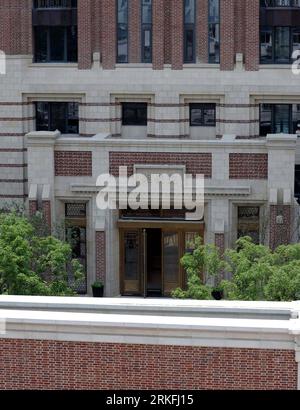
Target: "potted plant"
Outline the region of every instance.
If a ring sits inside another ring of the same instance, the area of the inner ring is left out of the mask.
[[[222,287],[220,286],[222,285],[217,285],[219,286],[215,286],[212,291],[212,297],[216,300],[222,300],[224,296],[224,292]]]
[[[98,298],[103,297],[104,293],[104,284],[100,281],[96,281],[92,284],[92,288],[93,296],[94,297]]]

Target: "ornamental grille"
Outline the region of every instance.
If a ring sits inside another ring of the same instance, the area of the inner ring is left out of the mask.
[[[59,9],[66,8],[77,8],[77,0],[35,0],[34,3],[34,8],[61,8]]]
[[[84,203],[67,203],[66,205],[65,212],[65,216],[69,218],[81,218],[86,217],[86,204]]]

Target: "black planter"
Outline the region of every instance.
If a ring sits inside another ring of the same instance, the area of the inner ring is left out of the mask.
[[[214,290],[213,292],[212,290],[212,297],[216,300],[222,300],[224,296],[223,291]]]
[[[98,298],[99,298],[103,297],[104,293],[104,287],[92,287],[93,297]]]

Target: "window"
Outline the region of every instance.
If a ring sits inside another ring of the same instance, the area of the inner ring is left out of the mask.
[[[300,0],[260,0],[260,6],[263,8],[276,8],[280,7],[287,8],[299,8],[300,6]]]
[[[152,0],[141,0],[142,2],[142,62],[145,63],[151,63],[152,61]]]
[[[74,102],[36,102],[36,131],[53,131],[58,130],[64,134],[78,134],[79,130],[78,109],[78,103]]]
[[[195,63],[195,0],[184,0],[184,63]]]
[[[260,135],[265,136],[272,133],[283,133],[292,134],[296,133],[297,129],[300,129],[300,104],[260,104]]]
[[[117,63],[128,63],[128,0],[117,0]]]
[[[34,0],[34,8],[38,9],[39,8],[43,9],[46,8],[77,8],[77,0]]]
[[[147,103],[122,103],[122,125],[127,126],[147,126]]]
[[[262,64],[272,63],[279,64],[288,64],[292,62],[292,53],[300,48],[300,27],[294,27],[278,26],[276,27],[262,27],[260,34],[260,59]]]
[[[216,104],[198,103],[192,103],[194,104],[190,104],[190,126],[198,126],[215,127],[216,123]]]
[[[208,26],[209,38],[209,63],[220,63],[220,5],[219,0],[209,0]]]
[[[251,237],[255,244],[260,244],[260,208],[253,206],[239,206],[238,209],[238,238],[247,236]]]

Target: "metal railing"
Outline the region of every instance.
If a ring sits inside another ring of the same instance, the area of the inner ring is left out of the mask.
[[[300,8],[300,0],[261,0],[260,4],[262,8]]]
[[[76,8],[77,6],[77,0],[34,0],[34,8],[39,9],[55,9],[53,8],[63,9]]]

